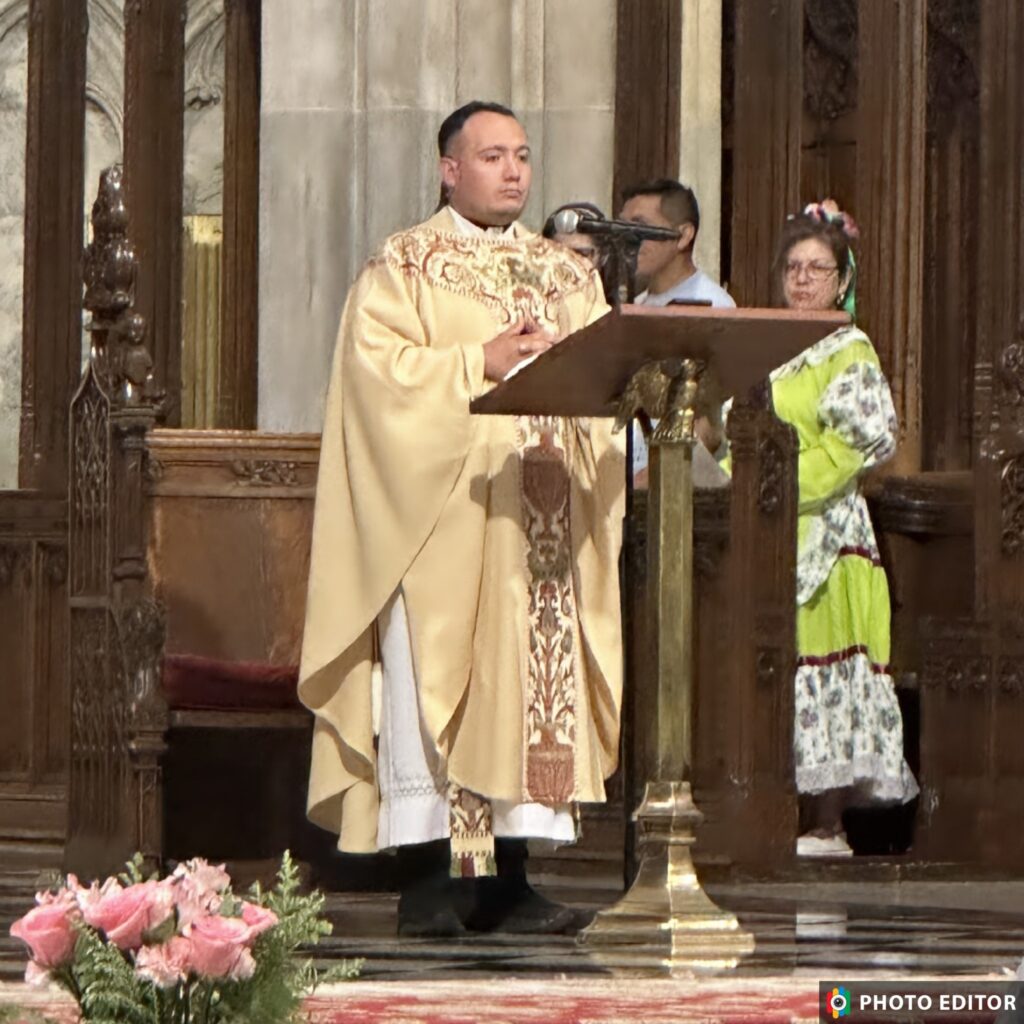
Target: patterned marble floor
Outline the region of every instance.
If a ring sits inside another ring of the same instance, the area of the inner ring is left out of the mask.
[[[736,976],[869,977],[878,975],[989,976],[1016,969],[1024,953],[1024,881],[900,881],[890,878],[851,881],[826,874],[818,879],[708,886],[716,901],[734,911],[755,938],[755,950],[735,971]],[[364,957],[364,977],[375,979],[453,978],[518,975],[532,977],[599,974],[605,971],[570,937],[477,936],[455,941],[397,939],[395,935],[396,898],[389,893],[332,893],[327,900],[334,931],[320,949],[325,960]],[[8,935],[9,924],[30,906],[38,875],[28,873],[0,875],[0,979],[15,980],[22,975],[25,960],[19,943]],[[596,910],[613,902],[617,894],[607,889],[548,889],[547,894],[582,908]]]
[[[755,951],[735,971],[740,976],[780,975],[865,977],[891,975],[993,975],[1016,969],[1024,953],[1024,882],[864,882],[823,881],[710,887],[714,899],[736,912],[743,926],[755,935]],[[322,949],[327,958],[365,957],[364,976],[376,978],[447,977],[511,972],[524,975],[583,974],[604,972],[571,937],[480,936],[454,941],[396,939],[394,897],[380,894],[334,894],[328,908],[336,929]],[[614,899],[614,893],[578,890],[548,891],[551,895],[587,909],[598,909]]]

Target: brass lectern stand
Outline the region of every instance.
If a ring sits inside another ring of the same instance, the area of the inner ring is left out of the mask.
[[[712,903],[697,879],[690,852],[701,817],[690,790],[693,742],[693,659],[692,462],[694,417],[721,394],[743,396],[774,369],[848,320],[845,314],[693,307],[654,308],[623,306],[570,337],[470,406],[477,413],[617,417],[621,427],[641,412],[659,421],[650,445],[648,520],[649,638],[656,668],[652,678],[637,680],[635,731],[646,779],[642,801],[633,816],[638,825],[639,869],[631,889],[579,936],[582,945],[608,967],[675,974],[731,968],[753,950],[753,936],[741,930],[735,916]]]

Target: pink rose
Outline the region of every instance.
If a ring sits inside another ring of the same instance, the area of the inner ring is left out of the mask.
[[[246,978],[251,976],[255,965],[248,948],[252,935],[252,928],[243,919],[215,916],[196,919],[187,931],[192,944],[192,966],[197,973],[210,977]]]
[[[171,878],[187,880],[195,890],[201,893],[219,893],[224,891],[230,886],[230,877],[226,871],[224,865],[210,865],[204,858],[194,858],[184,863],[178,865]]]
[[[51,980],[51,976],[49,971],[41,966],[33,960],[29,960],[26,968],[24,981],[28,986],[39,988],[44,987],[49,984]]]
[[[261,934],[278,923],[278,916],[269,909],[247,902],[243,902],[241,915],[244,922],[250,926],[250,940]]]
[[[56,895],[49,893],[38,895],[39,904],[11,926],[10,933],[29,945],[32,960],[41,968],[46,969],[60,966],[70,960],[74,950],[76,939],[74,924],[79,915],[73,894],[65,890]]]
[[[182,936],[174,936],[167,942],[159,945],[142,947],[135,956],[136,974],[162,988],[169,988],[188,978],[192,964],[192,944],[189,938]]]
[[[256,963],[249,949],[247,948],[242,950],[241,954],[229,974],[229,977],[234,980],[246,980],[252,977],[255,971]]]
[[[174,897],[170,887],[163,883],[149,881],[122,888],[116,881],[108,880],[100,890],[93,889],[80,898],[83,916],[87,924],[103,932],[108,940],[123,950],[136,949],[142,945],[144,934],[161,924],[174,912]]]
[[[179,929],[183,930],[200,917],[219,914],[222,898],[218,893],[211,891],[201,891],[187,879],[176,879],[173,886],[174,900],[177,911]]]
[[[219,913],[222,902],[221,894],[230,884],[230,878],[222,866],[212,866],[199,857],[178,866],[169,881],[173,888],[178,915],[179,928],[184,929],[199,917]]]

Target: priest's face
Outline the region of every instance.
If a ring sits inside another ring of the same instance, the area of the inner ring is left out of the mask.
[[[470,117],[451,142],[449,152],[440,161],[442,179],[447,190],[450,204],[464,217],[482,226],[503,226],[509,224],[519,216],[526,203],[532,177],[529,148],[523,127],[516,119],[491,111],[480,111]]]

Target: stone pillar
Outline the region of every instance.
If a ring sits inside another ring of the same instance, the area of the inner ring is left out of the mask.
[[[98,188],[100,175],[105,168],[122,160],[124,140],[124,0],[88,0],[89,28],[86,71],[85,166],[83,186],[84,218],[87,222]],[[88,337],[83,339],[83,363],[88,354]]]
[[[21,408],[22,360],[22,301],[24,238],[25,154],[27,100],[28,8],[26,0],[7,0],[0,3],[0,490],[17,488],[18,484],[18,443]]]
[[[529,133],[538,168],[524,221],[539,229],[546,211],[572,198],[585,199],[610,207],[615,49],[615,0],[391,0],[386,4],[363,0],[264,0],[261,137],[259,427],[268,430],[319,431],[327,376],[344,295],[364,261],[387,234],[428,217],[438,197],[436,134],[442,118],[459,104],[476,98],[506,103],[518,111]]]
[[[361,244],[367,212],[362,203],[366,119],[359,114],[365,103],[361,83],[366,67],[357,39],[365,29],[366,5],[358,0],[308,0],[298,5],[285,0],[268,0],[263,5],[260,144],[260,271],[258,424],[263,429],[318,430],[322,416],[322,389],[328,371],[333,331]],[[307,415],[302,407],[311,401],[315,407]]]
[[[563,203],[579,199],[595,202],[610,216],[612,211],[616,29],[616,12],[614,0],[549,0],[544,4],[522,4],[544,8],[544,34],[541,43],[544,56],[543,93],[538,96],[538,80],[528,67],[517,68],[519,82],[513,84],[513,106],[517,103],[543,123],[543,136],[537,139],[535,129],[530,132],[541,163],[541,180],[535,181],[533,198],[524,219],[539,230],[547,213]],[[516,92],[534,91],[529,103],[516,99]],[[521,44],[527,58],[531,41],[528,35]]]
[[[700,209],[701,223],[695,250],[695,263],[706,273],[718,280],[720,265],[722,133],[721,122],[721,64],[722,8],[721,0],[681,0],[683,9],[679,149],[679,179],[695,191]]]
[[[17,456],[22,397],[22,290],[26,180],[24,167],[28,84],[26,80],[28,0],[0,0],[0,489],[17,487]],[[88,0],[88,34],[86,62],[83,203],[87,213],[95,196],[100,170],[121,159],[123,140],[123,110],[124,44],[123,0]]]

